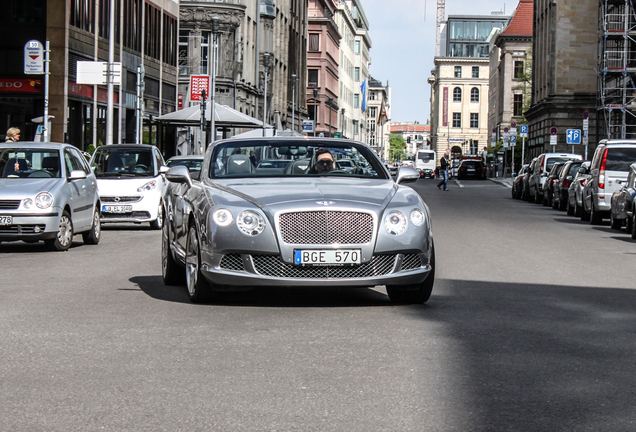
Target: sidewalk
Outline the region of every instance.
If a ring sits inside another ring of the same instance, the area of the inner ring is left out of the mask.
[[[508,188],[512,188],[513,179],[511,178],[505,178],[498,177],[494,178],[488,178],[488,180],[489,180],[496,183]]]

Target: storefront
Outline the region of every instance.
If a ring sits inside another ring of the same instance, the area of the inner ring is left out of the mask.
[[[38,125],[32,121],[33,118],[42,117],[44,113],[43,90],[43,83],[41,79],[19,78],[0,78],[0,138],[4,142],[6,130],[11,127],[18,127],[21,131],[21,141],[30,141],[34,139]]]
[[[87,150],[91,144],[105,144],[106,138],[107,90],[97,87],[97,97],[94,101],[95,86],[90,85],[78,84],[72,81],[68,81],[68,103],[69,111],[67,135],[67,141],[72,144],[83,150]],[[116,91],[114,94],[114,136],[118,137],[118,111],[119,95]]]

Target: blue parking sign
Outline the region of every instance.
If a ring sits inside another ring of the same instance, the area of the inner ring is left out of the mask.
[[[528,132],[528,126],[526,125],[520,125],[520,133],[525,134],[529,133]]]
[[[568,129],[566,134],[567,144],[581,144],[581,130],[577,129]]]

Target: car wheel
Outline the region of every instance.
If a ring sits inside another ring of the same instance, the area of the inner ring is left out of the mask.
[[[541,196],[539,196],[538,191],[535,191],[534,202],[534,203],[538,204],[542,203],[543,197]]]
[[[163,225],[163,207],[161,203],[160,202],[158,210],[157,217],[155,220],[150,222],[150,227],[153,229],[161,229]]]
[[[197,230],[195,224],[191,223],[189,228],[186,249],[186,284],[189,298],[192,303],[200,303],[206,300],[209,294],[210,288],[207,282],[201,272],[200,248]]]
[[[169,239],[169,234],[170,228],[168,220],[164,218],[164,223],[162,229],[162,276],[164,284],[170,286],[179,285],[183,285],[185,281],[185,271],[174,259],[170,250]]]
[[[568,201],[566,203],[566,214],[570,216],[574,215],[574,209],[570,204],[569,199],[568,197]]]
[[[582,208],[578,205],[578,203],[575,198],[574,212],[574,216],[577,217],[581,218],[583,214]]]
[[[629,216],[626,220],[626,229],[627,233],[631,233],[633,228],[633,222],[632,218],[629,218]]]
[[[516,190],[513,184],[513,187],[511,189],[512,199],[517,199],[517,195]]]
[[[91,229],[87,232],[82,233],[83,242],[86,244],[95,245],[99,243],[101,236],[101,227],[99,206],[96,204],[93,219],[93,223]]]
[[[388,296],[392,303],[399,304],[420,304],[425,303],[429,299],[433,289],[435,277],[435,250],[433,245],[430,261],[431,270],[423,283],[414,285],[401,285],[397,286],[389,285],[386,287]]]
[[[559,209],[559,201],[558,201],[553,198],[552,201],[552,209],[557,210]]]
[[[631,228],[631,238],[635,240],[636,240],[636,208],[635,208],[632,213]]]
[[[620,230],[622,227],[622,222],[620,219],[616,219],[613,212],[610,212],[610,225],[611,229]]]
[[[601,224],[602,220],[602,217],[599,211],[594,209],[594,205],[592,202],[592,204],[589,216],[590,223],[593,225],[597,225]]]
[[[50,250],[64,251],[69,249],[72,243],[73,237],[73,225],[72,220],[70,215],[67,211],[63,211],[55,238],[50,240],[46,240],[45,242],[47,246]]]
[[[566,211],[567,206],[568,202],[568,197],[566,196],[561,195],[561,196],[558,203],[558,210],[561,211]]]

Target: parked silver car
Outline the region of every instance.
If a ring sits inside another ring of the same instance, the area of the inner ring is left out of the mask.
[[[81,233],[85,244],[97,244],[100,239],[100,210],[96,179],[84,157],[76,147],[67,144],[22,142],[7,142],[0,145],[0,241],[16,241],[35,242],[43,240],[51,250],[67,250],[71,245],[74,234]]]
[[[566,206],[566,211],[568,215],[573,215],[580,218],[583,214],[582,200],[583,188],[584,187],[591,162],[589,161],[584,161],[578,169],[568,189],[568,194]]]
[[[592,224],[600,224],[603,218],[610,218],[611,195],[622,187],[621,182],[626,180],[630,165],[636,161],[636,140],[602,140],[595,151],[588,176],[583,191],[583,219],[589,219]]]
[[[185,167],[172,167],[166,175],[170,182],[163,200],[166,214],[162,238],[162,273],[165,284],[186,284],[191,301],[198,302],[214,292],[244,287],[277,286],[332,286],[365,287],[385,285],[391,301],[403,303],[421,303],[428,300],[434,284],[435,258],[430,212],[420,195],[410,188],[400,184],[419,180],[419,173],[411,167],[401,167],[394,181],[379,159],[366,144],[342,139],[304,139],[280,138],[236,139],[218,141],[207,150],[200,181],[193,181]],[[278,159],[290,161],[285,173],[263,173],[254,169],[248,156],[253,151],[257,159]],[[366,161],[372,168],[356,175],[337,168],[335,162],[337,154],[346,154]]]
[[[581,155],[564,153],[544,153],[538,156],[528,180],[530,199],[536,203],[543,203],[544,197],[544,192],[549,173],[556,162],[564,162],[575,159],[580,160],[582,159]]]

